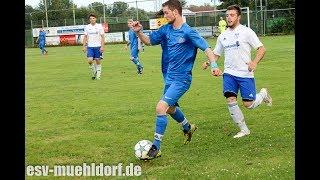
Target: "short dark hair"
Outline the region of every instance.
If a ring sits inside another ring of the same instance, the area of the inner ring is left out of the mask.
[[[169,9],[173,11],[174,10],[176,9],[181,16],[182,14],[182,9],[181,2],[178,0],[170,0],[166,1],[166,2],[162,4],[162,7],[168,6]]]
[[[97,16],[95,14],[91,13],[91,15],[90,13],[88,17],[90,20],[90,17],[94,17],[97,18]]]
[[[240,14],[241,16],[241,10],[239,6],[235,4],[236,5],[231,5],[227,7],[227,10],[236,10],[239,17]]]
[[[155,17],[160,17],[164,15],[162,8],[161,11],[160,9],[157,13],[156,11]]]

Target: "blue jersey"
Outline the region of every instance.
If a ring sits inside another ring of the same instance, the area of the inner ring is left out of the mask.
[[[160,27],[159,30],[151,32],[149,36],[151,45],[155,45],[160,44],[162,40],[166,41],[168,62],[169,61],[167,72],[167,80],[181,80],[187,78],[191,80],[192,70],[196,56],[197,52],[197,48],[199,48],[203,51],[209,47],[208,43],[194,30],[188,25],[185,23],[178,29],[174,29],[172,24],[167,24]]]
[[[40,31],[39,33],[39,37],[38,41],[39,39],[39,43],[45,43],[46,37],[46,33],[44,31]]]
[[[138,55],[138,38],[134,31],[130,29],[128,33],[129,35],[130,46],[131,54],[132,57],[137,57]]]
[[[160,43],[162,50],[161,64],[161,68],[164,78],[166,75],[167,71],[169,62],[168,57],[168,55],[167,42],[164,40],[163,39]]]

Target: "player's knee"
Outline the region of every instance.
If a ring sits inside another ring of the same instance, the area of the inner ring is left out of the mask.
[[[227,97],[226,100],[228,104],[233,103],[237,101],[237,97],[233,96],[229,96],[231,97]]]
[[[237,99],[237,94],[236,94],[232,92],[225,92],[224,95],[226,97],[227,103],[231,103],[236,101]]]
[[[176,110],[176,107],[174,106],[170,106],[167,111],[168,114],[174,114]]]
[[[87,61],[90,66],[93,62],[93,60],[92,59],[88,59]]]
[[[166,112],[168,108],[168,105],[164,102],[163,101],[159,101],[156,107],[156,111],[157,115],[166,115]]]
[[[253,102],[254,101],[250,100],[243,99],[243,103],[244,107],[249,108],[249,110],[252,106]]]

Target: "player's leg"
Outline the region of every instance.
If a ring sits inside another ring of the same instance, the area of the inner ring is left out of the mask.
[[[240,91],[242,97],[243,103],[244,106],[249,109],[253,109],[257,107],[263,102],[267,103],[268,107],[272,105],[272,99],[268,92],[266,88],[262,88],[259,93],[256,94],[256,91],[255,82],[254,78],[237,78],[239,79]]]
[[[100,58],[101,56],[100,47],[98,47],[94,49],[94,59],[96,63],[96,79],[99,80],[100,80],[101,76],[102,68],[101,58]]]
[[[47,53],[48,55],[48,52],[45,47],[45,44],[43,48],[43,49],[46,55]]]
[[[132,50],[131,51],[131,61],[136,65],[137,71],[138,74],[142,74],[143,68],[143,67],[142,63],[141,63],[138,55],[139,51],[140,50],[134,49]]]
[[[94,80],[96,77],[96,72],[95,63],[93,62],[94,52],[93,48],[92,47],[88,47],[87,50],[87,61],[89,65],[89,68],[92,80]]]
[[[189,123],[189,122],[186,118],[184,114],[181,110],[178,104],[174,106],[170,106],[167,111],[168,114],[177,122],[181,125],[181,128],[185,136],[184,144],[188,144],[191,141],[193,133],[197,130],[198,127],[194,124]]]
[[[160,100],[157,105],[156,108],[156,118],[155,127],[154,140],[152,145],[147,155],[148,155],[150,159],[157,158],[155,157],[160,157],[161,155],[160,147],[167,125],[168,122],[166,112],[169,106],[168,105],[165,101],[161,100]]]
[[[185,136],[185,139],[184,144],[186,144],[190,142],[192,137],[192,135],[197,128],[194,124],[190,124],[181,109],[178,105],[177,103],[178,101],[186,91],[190,88],[191,82],[192,81],[173,81],[168,89],[166,90],[162,99],[168,103],[169,107],[167,111],[168,114],[181,125]]]
[[[237,95],[239,88],[239,86],[235,76],[230,75],[225,73],[223,76],[223,93],[226,98],[227,103],[229,112],[232,119],[236,125],[240,128],[240,132],[239,132],[233,137],[236,138],[240,137],[250,134],[250,131],[247,126],[244,119],[244,116],[240,108],[237,103]]]
[[[173,106],[169,106],[166,113],[170,115],[175,121],[182,125],[182,129],[186,132],[189,131],[190,127],[190,126],[189,122],[188,122],[180,108],[178,103],[176,102]],[[164,94],[166,93],[171,84],[165,84],[164,90],[163,93]]]
[[[44,44],[43,43],[39,43],[39,47],[41,51],[41,54],[44,55]]]

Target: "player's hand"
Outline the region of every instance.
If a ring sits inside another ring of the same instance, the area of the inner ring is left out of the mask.
[[[101,47],[100,50],[101,53],[105,52],[104,51],[104,47]]]
[[[213,68],[215,69],[211,69],[211,74],[214,76],[221,76],[222,75],[222,71],[218,68]]]
[[[249,65],[248,66],[248,69],[251,73],[251,71],[255,71],[257,66],[257,63],[253,61],[251,61],[245,64]]]
[[[82,51],[85,53],[87,50],[87,48],[85,47],[83,47]]]
[[[132,23],[132,27],[131,28],[134,32],[138,32],[141,31],[142,27],[142,26],[139,21],[133,21]]]
[[[203,70],[207,69],[210,65],[208,61],[207,61],[203,63],[202,66]]]

